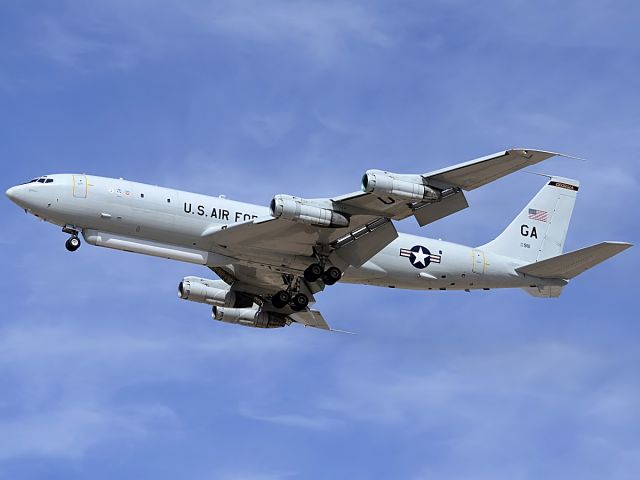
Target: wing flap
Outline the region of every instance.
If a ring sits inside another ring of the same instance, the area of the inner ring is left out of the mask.
[[[440,219],[464,209],[469,206],[463,191],[458,191],[450,195],[446,196],[440,201],[425,206],[415,211],[415,217],[421,227],[434,222]]]
[[[346,238],[342,239],[337,243],[335,252],[330,258],[334,264],[352,265],[358,267],[365,263],[399,236],[393,224],[390,220],[386,219],[378,222],[374,222],[371,226],[367,225],[361,229],[350,233]],[[335,262],[334,255],[340,262]]]

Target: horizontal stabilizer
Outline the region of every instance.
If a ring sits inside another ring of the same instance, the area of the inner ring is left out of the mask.
[[[560,255],[527,265],[516,269],[518,273],[542,278],[557,279],[563,279],[567,280],[573,278],[596,265],[621,252],[632,246],[632,244],[621,242],[603,242],[598,244]]]
[[[312,327],[335,332],[351,334],[354,332],[350,332],[331,328],[327,323],[320,312],[315,310],[309,310],[307,311],[296,312],[289,315],[288,316],[290,319],[307,327]]]
[[[290,318],[294,321],[302,324],[309,327],[313,327],[326,330],[330,330],[329,326],[319,311],[311,310],[306,311],[296,312],[289,315]]]

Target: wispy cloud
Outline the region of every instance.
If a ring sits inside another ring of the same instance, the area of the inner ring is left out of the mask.
[[[241,1],[225,1],[209,3],[203,11],[202,3],[192,10],[193,17],[214,31],[239,39],[249,39],[259,43],[266,43],[289,49],[302,49],[302,53],[307,53],[321,60],[328,60],[337,55],[353,41],[380,47],[388,45],[390,41],[389,36],[383,31],[381,22],[366,5],[355,2],[337,2],[303,3],[285,0],[265,3],[257,0],[243,0]]]
[[[327,416],[321,416],[314,414],[303,414],[287,413],[277,414],[272,412],[266,413],[260,413],[246,406],[240,408],[239,413],[244,416],[251,419],[283,426],[321,431],[325,431],[332,430],[341,425],[341,422]]]
[[[26,456],[73,458],[81,457],[87,450],[105,442],[141,440],[159,429],[175,428],[176,416],[171,410],[164,406],[145,405],[144,408],[124,410],[119,411],[110,406],[102,405],[74,405],[68,404],[58,409],[44,409],[36,412],[19,414],[9,418],[0,418],[0,461]]]
[[[323,64],[330,64],[353,44],[383,48],[391,43],[390,36],[383,30],[383,23],[374,10],[360,2],[337,2],[303,3],[286,0],[263,2],[252,0],[231,1],[225,0],[186,2],[173,1],[159,2],[98,2],[94,8],[70,4],[54,15],[43,15],[40,19],[38,48],[51,59],[64,65],[85,69],[109,68],[128,69],[144,59],[156,59],[163,53],[182,52],[196,38],[204,36],[206,42],[216,42],[218,38],[233,42],[250,42],[253,48],[277,48]]]

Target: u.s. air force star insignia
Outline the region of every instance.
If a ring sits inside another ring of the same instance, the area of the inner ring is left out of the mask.
[[[432,255],[429,250],[425,247],[420,245],[416,245],[409,249],[400,249],[400,257],[408,257],[413,267],[420,269],[426,268],[431,262],[440,263],[441,257],[440,255]]]

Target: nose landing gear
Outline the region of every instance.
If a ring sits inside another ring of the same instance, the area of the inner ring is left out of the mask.
[[[62,229],[63,232],[72,236],[66,241],[65,246],[68,251],[73,252],[77,250],[81,246],[81,242],[78,236],[79,232],[77,228],[69,225],[65,225]]]
[[[65,244],[66,249],[71,252],[75,251],[80,247],[81,243],[80,238],[75,235],[74,235],[67,240]]]

